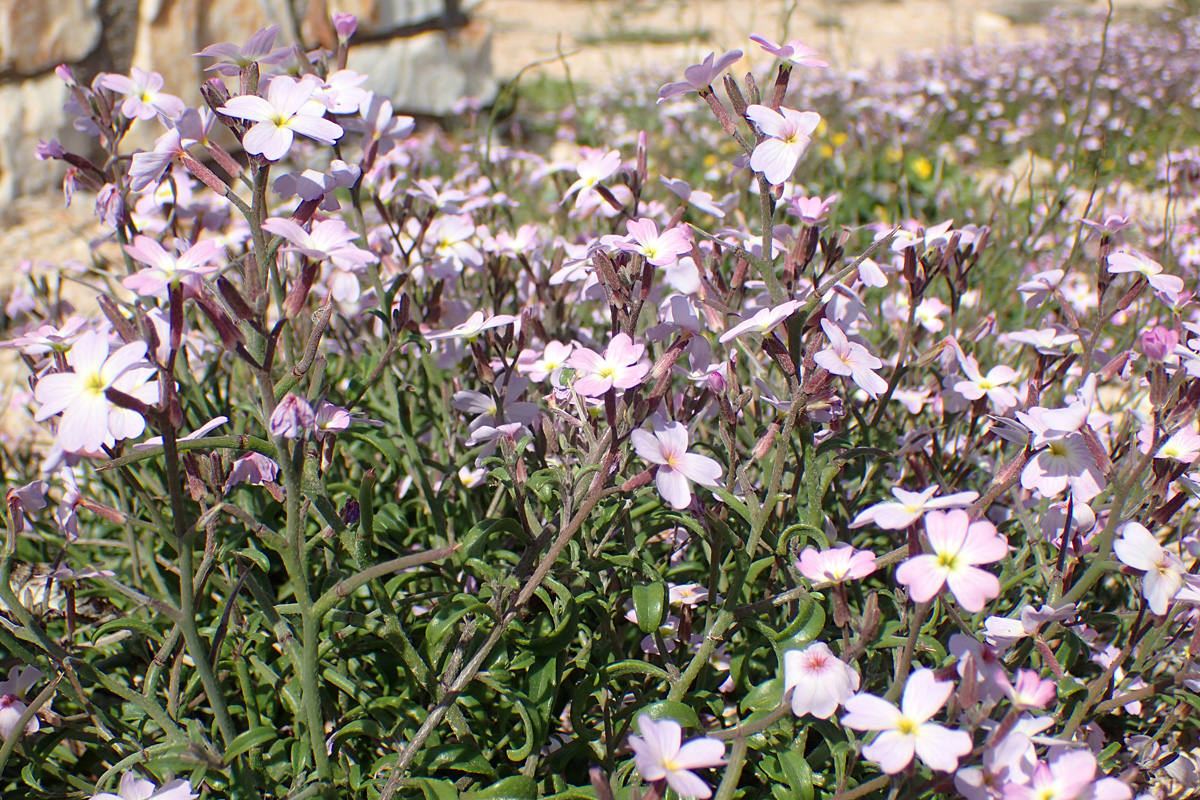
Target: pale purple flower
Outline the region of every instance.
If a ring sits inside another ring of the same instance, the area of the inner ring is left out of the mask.
[[[35,400],[41,404],[35,416],[38,422],[62,412],[56,440],[65,452],[99,452],[103,445],[113,445],[115,441],[140,435],[145,429],[145,420],[136,412],[114,406],[105,395],[105,389],[115,388],[148,404],[158,402],[159,384],[153,380],[157,371],[144,361],[146,346],[144,342],[129,343],[110,355],[107,336],[94,331],[88,331],[79,337],[67,355],[67,361],[74,371],[48,374],[40,379],[35,390]]]
[[[288,439],[299,438],[315,426],[315,414],[308,402],[303,398],[288,392],[279,402],[270,416],[269,429],[271,435]]]
[[[1060,355],[1064,354],[1063,345],[1069,344],[1078,340],[1079,336],[1063,328],[1051,326],[1046,328],[1038,329],[1029,329],[1008,333],[1008,340],[1033,347],[1037,352],[1047,355]]]
[[[679,422],[672,422],[651,432],[637,428],[629,434],[635,450],[642,459],[658,466],[656,477],[656,483],[662,497],[675,509],[682,509],[690,505],[692,497],[690,482],[710,487],[718,487],[722,471],[721,466],[711,458],[687,452],[689,438],[687,428]]]
[[[185,251],[177,255],[170,254],[153,238],[138,234],[131,245],[125,245],[124,250],[135,260],[148,266],[122,280],[122,286],[142,296],[164,296],[166,288],[175,284],[183,284],[190,295],[200,292],[203,277],[219,271],[219,267],[210,263],[218,254],[217,244],[212,240],[202,240],[192,245]],[[180,241],[176,244],[187,243]]]
[[[356,31],[357,27],[357,15],[350,13],[340,13],[336,12],[331,15],[331,19],[338,37],[340,43],[344,44],[349,41]]]
[[[181,137],[181,131],[173,126],[157,139],[153,150],[134,153],[129,171],[130,188],[136,191],[140,191],[153,183],[159,182],[174,160],[186,153]]]
[[[773,42],[758,34],[751,34],[749,38],[760,46],[764,51],[781,59],[802,67],[817,68],[827,68],[829,63],[819,58],[816,50],[798,40],[792,40],[782,45]]]
[[[121,111],[128,119],[148,120],[160,114],[169,119],[178,119],[184,112],[186,105],[181,98],[161,92],[164,82],[162,75],[156,72],[148,73],[136,67],[131,67],[131,77],[115,74],[105,74],[99,80],[99,85],[124,95],[126,99],[122,102]]]
[[[962,606],[972,613],[981,611],[988,601],[1000,594],[1000,581],[992,574],[980,569],[975,565],[992,563],[1003,559],[1009,550],[1007,544],[991,523],[983,520],[972,522],[965,511],[956,508],[948,513],[937,511],[931,512],[925,516],[926,537],[932,552],[909,558],[896,569],[896,582],[908,587],[911,598],[918,603],[929,602],[946,584]]]
[[[1004,787],[1003,800],[1074,800],[1089,795],[1095,777],[1096,763],[1094,756],[1085,750],[1061,750],[1055,753],[1053,760],[1048,764],[1038,761],[1030,782],[1024,785],[1011,783]]]
[[[619,169],[621,165],[620,151],[612,150],[605,153],[597,153],[586,158],[579,162],[576,168],[579,178],[569,187],[564,196],[564,200],[573,194],[578,193],[574,207],[579,208],[586,196],[594,192],[596,185],[614,175]]]
[[[940,487],[933,485],[919,492],[913,492],[894,486],[891,491],[896,500],[879,503],[860,512],[851,523],[849,527],[856,528],[872,523],[886,530],[902,530],[918,520],[929,510],[965,507],[973,503],[978,497],[978,493],[971,491],[954,493],[940,497],[935,497]]]
[[[268,457],[257,453],[251,453],[236,460],[232,466],[223,489],[227,493],[235,486],[241,483],[256,485],[268,484],[274,481],[278,475],[279,467],[277,463]]]
[[[412,117],[403,115],[395,116],[391,100],[369,91],[358,108],[360,117],[344,120],[344,127],[349,130],[361,133],[363,137],[362,143],[364,168],[369,168],[376,156],[388,153],[398,141],[410,135],[414,130],[415,122]]]
[[[538,382],[544,381],[548,376],[555,382],[567,363],[574,349],[572,344],[566,344],[556,341],[549,341],[540,355],[536,351],[530,350],[523,351],[517,362],[516,368],[518,372],[528,374],[531,380]]]
[[[193,791],[188,779],[175,779],[158,788],[153,782],[139,778],[131,771],[122,773],[118,786],[118,793],[101,792],[92,796],[91,800],[194,800],[200,796]]]
[[[1128,215],[1108,214],[1103,217],[1099,222],[1084,218],[1080,220],[1083,225],[1105,236],[1115,233],[1129,226],[1131,223]]]
[[[350,411],[326,401],[321,401],[315,411],[314,425],[316,436],[321,439],[326,435],[347,430],[353,420]]]
[[[820,719],[827,719],[833,715],[839,705],[844,703],[859,689],[860,679],[858,672],[834,655],[827,645],[821,642],[813,642],[804,650],[788,650],[784,652],[784,695],[792,691],[791,702],[793,712],[798,718],[808,714]]]
[[[998,365],[992,368],[986,376],[981,374],[977,361],[972,355],[959,360],[967,379],[954,384],[954,390],[967,399],[973,401],[987,396],[997,414],[1003,415],[1008,409],[1016,407],[1020,401],[1015,392],[1005,386],[1019,378],[1017,371],[1006,365]]]
[[[807,546],[801,553],[797,566],[803,576],[814,582],[842,583],[852,580],[858,580],[872,574],[876,569],[874,552],[863,550],[855,550],[852,546],[843,545],[822,551]]]
[[[430,341],[450,338],[472,340],[476,338],[486,330],[513,324],[517,318],[511,315],[494,315],[485,319],[484,313],[476,310],[466,321],[451,329],[428,333],[425,338]]]
[[[663,779],[682,798],[709,798],[712,794],[711,787],[691,771],[724,765],[725,744],[721,741],[705,737],[694,739],[682,745],[682,727],[675,721],[668,719],[656,721],[646,714],[639,714],[637,721],[641,736],[629,736],[629,746],[634,751],[636,767],[643,780],[652,783]]]
[[[1177,362],[1177,358],[1173,355],[1179,343],[1179,336],[1177,332],[1164,326],[1159,325],[1147,330],[1143,331],[1140,338],[1142,352],[1152,361],[1161,363],[1170,358]]]
[[[945,704],[953,689],[953,682],[937,680],[933,671],[919,668],[910,675],[905,687],[900,708],[881,698],[865,693],[856,694],[843,703],[848,713],[840,720],[844,726],[861,731],[881,731],[874,740],[863,748],[862,755],[879,766],[887,774],[897,774],[911,762],[914,754],[933,770],[952,773],[957,767],[959,759],[972,751],[971,737],[965,732],[951,730],[929,721]]]
[[[726,212],[714,199],[711,193],[701,190],[693,189],[686,181],[661,177],[661,182],[673,193],[685,202],[690,208],[694,208],[719,218],[723,218]]]
[[[10,670],[8,678],[0,683],[0,741],[5,741],[20,733],[31,734],[37,732],[41,727],[36,715],[31,717],[22,732],[17,730],[18,721],[28,708],[23,699],[25,695],[34,684],[43,677],[41,671],[33,667],[16,666]]]
[[[1073,403],[1069,408],[1052,410],[1039,407],[1030,408],[1027,412],[1016,412],[1017,419],[1034,434],[1032,446],[1039,450],[1024,468],[1021,475],[1021,485],[1028,489],[1037,489],[1043,496],[1052,497],[1062,493],[1070,486],[1077,503],[1087,503],[1103,490],[1106,481],[1094,455],[1089,448],[1085,434],[1080,431],[1086,426],[1087,408],[1081,403]]]
[[[1182,587],[1187,570],[1177,555],[1161,546],[1152,533],[1142,525],[1134,521],[1124,523],[1121,529],[1121,537],[1113,542],[1113,551],[1121,562],[1127,566],[1144,572],[1142,590],[1152,612],[1158,615],[1165,615],[1169,605]]]
[[[588,348],[578,348],[570,355],[567,364],[576,370],[574,390],[586,397],[599,397],[611,389],[629,389],[641,384],[649,371],[651,365],[643,359],[646,346],[639,344],[635,345],[626,333],[618,333],[612,340],[601,356]]]
[[[654,266],[665,267],[675,263],[680,256],[692,252],[692,243],[685,228],[677,227],[664,231],[660,234],[656,223],[652,219],[645,218],[637,220],[628,220],[627,225],[628,235],[617,239],[614,243],[619,250],[640,253]]]
[[[799,112],[785,107],[777,111],[767,106],[755,104],[747,108],[746,115],[766,137],[762,142],[758,143],[751,155],[749,165],[752,170],[763,174],[769,184],[780,185],[789,179],[810,143],[810,138],[821,120],[820,114],[811,111]]]
[[[752,333],[765,334],[781,323],[795,312],[803,304],[797,300],[791,300],[774,307],[761,309],[748,319],[744,320],[718,337],[720,343],[725,343],[746,333]]]
[[[311,232],[306,231],[290,219],[278,217],[267,218],[261,228],[286,239],[294,246],[287,249],[317,260],[332,259],[348,266],[362,266],[377,261],[378,257],[369,251],[353,246],[358,237],[341,219],[332,218],[313,222]]]
[[[743,56],[742,51],[736,49],[723,54],[717,59],[715,52],[708,54],[700,64],[687,67],[684,72],[684,81],[666,84],[659,89],[656,103],[660,104],[668,99],[689,93],[707,91],[720,74]]]
[[[1108,272],[1113,274],[1128,273],[1140,273],[1160,297],[1171,306],[1177,305],[1184,288],[1184,281],[1180,277],[1164,273],[1161,265],[1140,252],[1118,251],[1109,254],[1107,258]]]
[[[61,328],[48,323],[39,326],[31,332],[26,332],[9,341],[0,342],[0,348],[15,348],[27,355],[41,355],[51,352],[66,352],[74,341],[85,332],[84,328],[89,323],[86,318],[75,315],[68,318]]]
[[[1025,296],[1025,303],[1028,308],[1035,308],[1041,305],[1061,284],[1066,273],[1060,269],[1054,269],[1036,273],[1028,280],[1016,286],[1018,292]]]
[[[285,156],[292,146],[295,132],[330,146],[343,135],[343,129],[338,125],[323,118],[327,107],[312,97],[316,87],[311,81],[299,81],[287,76],[278,76],[270,82],[265,99],[256,95],[241,95],[230,99],[218,111],[228,116],[257,122],[245,135],[242,142],[246,152],[261,155],[269,161],[277,161]]]
[[[216,63],[206,67],[205,71],[216,71],[223,75],[234,77],[238,76],[243,68],[255,62],[262,64],[278,64],[290,57],[293,52],[292,48],[287,46],[271,49],[281,26],[276,24],[261,29],[251,36],[244,46],[239,47],[230,43],[220,43],[211,45],[195,55],[199,57],[209,57],[217,59]]]
[[[874,356],[863,346],[855,342],[850,342],[839,326],[826,319],[821,319],[822,327],[829,341],[829,346],[814,355],[814,361],[833,375],[848,376],[864,391],[873,398],[886,391],[888,386],[887,382],[873,371],[883,366],[883,362]]]

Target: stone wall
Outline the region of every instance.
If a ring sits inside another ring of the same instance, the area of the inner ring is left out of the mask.
[[[166,91],[181,96],[192,106],[201,102],[197,86],[213,73],[201,72],[211,61],[192,56],[209,44],[226,41],[242,44],[257,29],[276,22],[282,26],[276,45],[302,42],[308,49],[320,45],[333,49],[337,38],[328,19],[331,11],[354,13],[359,18],[348,67],[372,76],[366,87],[393,98],[398,109],[411,113],[442,115],[463,96],[490,99],[496,89],[491,72],[491,29],[469,14],[483,0],[313,0],[0,0],[0,201],[46,189],[60,179],[59,166],[33,159],[38,138],[57,138],[69,149],[86,152],[90,143],[73,129],[62,109],[69,93],[52,71],[60,64],[69,64],[82,82],[101,72],[128,73],[131,66],[162,73]]]

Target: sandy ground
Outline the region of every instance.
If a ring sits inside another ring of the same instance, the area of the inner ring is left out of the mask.
[[[947,46],[1011,41],[1041,35],[1040,21],[1053,9],[1069,14],[1100,13],[1108,7],[1104,0],[503,0],[485,0],[475,13],[491,22],[494,30],[493,59],[496,76],[506,80],[528,65],[564,55],[573,78],[614,76],[651,66],[684,66],[698,62],[711,50],[741,48],[747,55],[738,68],[765,67],[771,60],[747,39],[752,32],[776,41],[798,38],[821,51],[835,68],[867,67],[900,54],[941,49]],[[1118,13],[1163,6],[1167,0],[1113,0]],[[688,36],[688,40],[673,44],[649,44],[647,40],[665,35]],[[539,64],[536,69],[561,78],[564,74],[563,63]]]

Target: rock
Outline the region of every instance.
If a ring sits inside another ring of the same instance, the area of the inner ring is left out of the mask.
[[[485,103],[494,98],[497,86],[491,70],[491,27],[481,22],[473,21],[465,27],[451,32],[434,31],[392,41],[351,46],[348,67],[356,71],[367,73],[371,76],[365,87],[379,94],[390,97],[397,109],[407,113],[442,115],[450,113],[455,104],[464,97],[480,98]]]
[[[19,83],[0,86],[0,201],[7,201],[20,195],[46,190],[62,180],[61,164],[36,160],[35,153],[39,137],[44,139],[57,138],[68,148],[73,144],[86,148],[87,138],[74,131],[62,108],[68,98],[68,88],[52,73],[41,77],[28,79]]]
[[[88,56],[97,47],[101,33],[101,23],[98,13],[99,0],[0,0],[0,72],[12,72],[24,76],[34,76],[52,69],[62,63],[76,62]]]

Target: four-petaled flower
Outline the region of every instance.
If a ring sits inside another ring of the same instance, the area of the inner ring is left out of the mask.
[[[1140,252],[1118,251],[1109,254],[1107,258],[1108,272],[1114,274],[1134,272],[1142,274],[1150,285],[1161,298],[1170,305],[1177,305],[1185,285],[1183,280],[1177,276],[1163,273],[1163,266]]]
[[[997,534],[995,526],[984,520],[972,522],[965,511],[956,508],[948,513],[937,511],[931,512],[925,516],[926,538],[933,553],[914,556],[900,565],[896,572],[896,581],[908,587],[913,600],[920,603],[929,601],[947,584],[955,597],[964,608],[973,613],[981,611],[987,601],[1000,595],[1000,582],[995,576],[974,566],[994,562],[1004,558],[1008,550],[1007,542]]]
[[[855,342],[850,342],[840,327],[826,319],[821,319],[822,327],[829,341],[829,346],[814,355],[814,359],[817,364],[827,370],[830,374],[849,377],[873,399],[889,388],[887,382],[873,371],[883,366],[883,362],[874,356],[862,345]]]
[[[875,555],[872,551],[858,550],[847,544],[822,551],[807,546],[802,552],[797,564],[802,575],[814,582],[843,583],[850,580],[858,580],[871,574],[876,570]]]
[[[91,800],[195,800],[199,795],[193,792],[190,783],[187,779],[175,779],[165,784],[160,788],[150,781],[139,778],[132,772],[124,772],[118,784],[118,793],[103,792],[93,795]]]
[[[660,104],[670,98],[692,92],[701,92],[709,90],[712,83],[723,71],[741,58],[743,54],[741,50],[732,50],[717,58],[715,52],[710,53],[700,64],[691,66],[684,70],[685,81],[666,84],[660,88],[656,102]]]
[[[161,92],[164,82],[162,75],[156,72],[148,73],[136,67],[131,67],[131,77],[115,74],[104,74],[99,81],[100,85],[125,96],[121,106],[121,111],[128,119],[149,120],[160,114],[169,119],[178,119],[187,107],[180,97]]]
[[[959,759],[972,750],[971,736],[964,732],[951,730],[929,721],[945,704],[953,689],[953,682],[937,680],[933,671],[920,668],[911,674],[905,686],[900,708],[881,698],[865,693],[856,694],[844,703],[847,713],[842,719],[842,725],[857,730],[881,732],[876,738],[862,749],[862,756],[878,764],[886,774],[895,774],[904,769],[912,760],[914,754],[931,769],[952,773],[957,767]]]
[[[690,504],[692,497],[690,481],[709,487],[718,487],[723,468],[715,461],[708,457],[687,452],[688,431],[680,422],[673,422],[651,432],[636,428],[630,435],[635,450],[641,458],[658,466],[656,477],[657,486],[662,497],[675,509],[684,509]]]
[[[628,236],[615,239],[614,243],[618,250],[640,253],[654,266],[664,267],[674,264],[680,256],[691,252],[692,245],[685,228],[675,227],[660,233],[656,224],[652,219],[644,218],[637,220],[630,220],[627,224]]]
[[[291,148],[295,132],[304,135],[326,145],[331,145],[344,134],[339,125],[323,118],[328,108],[313,97],[316,86],[312,81],[299,81],[288,76],[279,76],[271,80],[265,98],[255,95],[242,95],[231,98],[217,112],[233,117],[257,123],[244,135],[242,143],[247,153],[261,155],[269,161],[277,161],[283,158]]]
[[[1170,603],[1182,587],[1187,570],[1177,555],[1161,546],[1152,533],[1140,523],[1131,520],[1121,527],[1121,537],[1113,542],[1113,551],[1121,562],[1127,566],[1144,572],[1142,587],[1144,596],[1154,614],[1164,615]]]
[[[821,120],[820,114],[811,111],[799,112],[785,107],[777,111],[767,106],[756,104],[747,107],[746,115],[759,129],[767,137],[755,147],[750,159],[750,169],[762,174],[771,185],[781,185],[791,177],[799,161],[809,145],[811,136]]]
[[[858,690],[860,683],[858,672],[834,655],[827,645],[821,642],[813,642],[804,650],[788,650],[784,652],[784,693],[791,691],[791,702],[793,713],[798,717],[810,714],[821,719],[827,719]]]
[[[712,794],[711,787],[691,770],[712,768],[725,764],[725,744],[719,740],[703,737],[682,744],[682,727],[675,721],[668,719],[656,721],[646,714],[640,714],[637,721],[641,736],[629,736],[629,746],[634,751],[636,767],[643,780],[653,783],[662,780],[683,798],[709,798]]]
[[[201,287],[201,278],[218,271],[219,267],[210,263],[218,254],[218,248],[214,240],[201,240],[178,255],[169,254],[154,238],[143,235],[137,235],[132,245],[127,245],[123,248],[133,259],[149,266],[122,280],[122,285],[142,296],[162,296],[169,285],[182,284],[190,295],[198,293]]]
[[[635,345],[627,334],[619,333],[612,340],[601,356],[588,348],[580,348],[574,351],[568,360],[568,365],[577,370],[573,389],[585,397],[598,397],[613,388],[628,389],[640,385],[649,371],[651,365],[643,359],[645,345]]]
[[[829,63],[818,57],[818,51],[798,40],[792,40],[782,45],[777,44],[758,34],[751,34],[749,38],[756,43],[765,51],[783,60],[788,61],[798,66],[813,68],[827,68]]]

